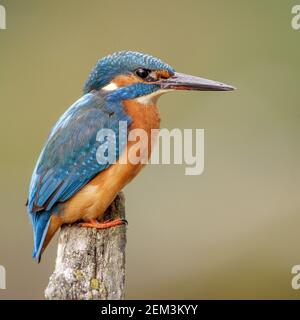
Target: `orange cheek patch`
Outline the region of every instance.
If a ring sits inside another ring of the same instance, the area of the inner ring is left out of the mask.
[[[172,76],[171,75],[167,70],[166,70],[159,70],[155,72],[159,79],[160,78],[166,79]]]
[[[134,75],[120,75],[115,78],[114,78],[112,82],[118,87],[124,87],[134,83],[140,82],[139,81]]]

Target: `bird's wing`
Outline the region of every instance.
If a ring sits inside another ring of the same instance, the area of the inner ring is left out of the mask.
[[[97,134],[100,129],[110,129],[114,131],[116,138],[116,160],[125,146],[119,148],[119,121],[126,121],[128,127],[132,120],[125,114],[121,105],[119,104],[108,105],[102,97],[93,93],[85,95],[71,106],[55,125],[41,154],[33,174],[30,186],[28,201],[28,209],[31,214],[37,213],[44,210],[49,211],[56,203],[63,202],[71,197],[84,186],[97,174],[111,165],[110,163],[103,164],[99,164],[96,159],[97,150],[103,141],[96,141]]]

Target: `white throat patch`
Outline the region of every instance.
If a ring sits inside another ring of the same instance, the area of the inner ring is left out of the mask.
[[[107,91],[113,91],[117,89],[118,89],[118,87],[114,82],[110,82],[109,84],[103,87],[102,86],[102,90]]]
[[[172,89],[160,89],[150,94],[143,96],[139,97],[135,99],[138,103],[146,105],[153,104],[154,100],[159,96],[165,93],[172,91],[175,91]]]

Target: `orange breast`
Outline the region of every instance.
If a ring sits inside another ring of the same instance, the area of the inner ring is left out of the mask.
[[[160,125],[160,118],[157,106],[154,104],[147,105],[141,104],[133,100],[128,100],[124,102],[124,108],[126,112],[132,119],[132,123],[129,128],[129,132],[135,129],[143,129],[146,133],[148,137],[148,151],[147,149],[148,158],[150,157],[152,149],[151,140],[151,129],[159,129]],[[128,144],[128,148],[135,144],[129,141]]]
[[[63,223],[71,223],[80,219],[87,220],[94,219],[102,216],[115,197],[118,192],[137,175],[144,165],[141,163],[133,164],[128,160],[124,162],[124,158],[127,158],[131,148],[137,143],[134,141],[128,142],[127,149],[121,156],[117,163],[112,165],[107,169],[100,173],[83,188],[69,200],[65,203],[63,217]],[[160,118],[156,105],[144,105],[132,100],[124,101],[124,108],[126,112],[132,119],[132,123],[129,129],[129,133],[134,129],[144,129],[148,136],[148,150],[147,154],[149,158],[151,154],[151,129],[158,129],[160,125]]]
[[[135,142],[128,142],[127,148],[120,158],[116,163],[100,173],[70,199],[64,203],[63,211],[61,215],[52,215],[49,227],[43,247],[43,251],[50,240],[61,225],[65,223],[72,223],[79,220],[89,221],[93,219],[100,218],[108,207],[112,202],[119,191],[137,175],[144,165],[140,163],[134,164],[128,162],[123,164],[129,153],[131,148],[134,148]],[[124,109],[133,121],[129,129],[129,133],[134,129],[144,129],[148,136],[147,154],[149,158],[151,154],[151,129],[158,129],[160,124],[160,119],[156,104],[146,105],[140,104],[135,101],[124,101]]]

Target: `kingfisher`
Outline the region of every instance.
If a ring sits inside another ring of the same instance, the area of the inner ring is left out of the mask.
[[[134,141],[129,141],[125,144],[119,143],[114,144],[115,161],[106,163],[97,159],[97,150],[107,142],[96,138],[99,130],[106,129],[112,130],[117,140],[120,139],[120,123],[125,123],[128,134],[135,129],[143,129],[149,136],[152,129],[159,129],[160,123],[160,118],[157,106],[157,98],[167,92],[181,90],[216,91],[232,91],[234,87],[215,81],[176,72],[171,66],[159,59],[150,55],[131,51],[120,51],[98,60],[84,85],[83,94],[59,119],[52,129],[39,157],[31,178],[27,203],[27,208],[32,224],[34,239],[33,259],[40,261],[43,252],[57,230],[64,224],[79,222],[82,227],[102,229],[113,227],[127,222],[121,219],[100,222],[106,210],[113,201],[119,191],[123,189],[140,171],[146,163],[125,161],[134,145]],[[149,139],[146,150],[150,158],[153,142]]]

